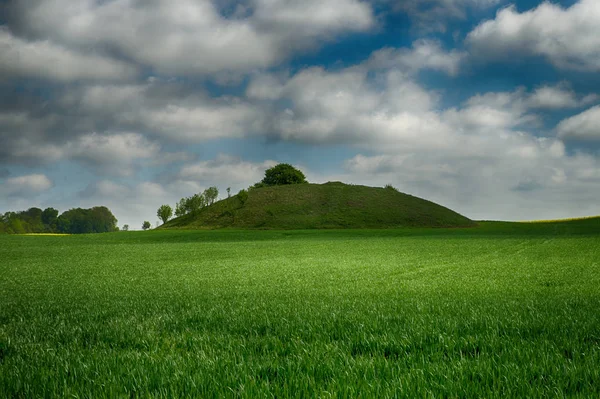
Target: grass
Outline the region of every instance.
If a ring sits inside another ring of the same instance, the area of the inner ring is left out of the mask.
[[[186,229],[231,227],[249,229],[320,229],[365,228],[430,227],[467,227],[476,225],[471,220],[449,209],[429,201],[399,192],[393,187],[382,188],[343,184],[338,181],[324,184],[302,184],[259,188],[250,190],[248,200],[244,203],[236,196],[220,201],[193,214],[185,215],[167,222],[162,228],[181,228]]]
[[[538,224],[482,222],[479,227],[466,229],[430,229],[259,231],[222,230],[212,231],[156,231],[58,237],[0,236],[0,397],[381,397],[600,397],[600,254],[599,243],[600,218],[567,222]]]

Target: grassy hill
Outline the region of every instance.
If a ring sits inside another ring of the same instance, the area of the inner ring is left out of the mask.
[[[429,201],[399,192],[391,188],[381,188],[344,184],[337,181],[323,184],[304,184],[268,187],[252,189],[245,204],[236,196],[220,201],[195,213],[176,218],[164,224],[162,228],[183,228],[187,229],[232,227],[237,228],[270,229],[316,229],[339,228],[382,228],[405,227],[472,227],[476,224],[469,219],[449,209]]]

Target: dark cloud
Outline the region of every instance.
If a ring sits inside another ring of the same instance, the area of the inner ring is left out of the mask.
[[[297,52],[318,47],[344,33],[369,31],[376,23],[369,3],[353,0],[337,0],[324,2],[315,0],[301,2],[254,0],[245,4],[226,2],[219,7],[209,0],[182,0],[175,2],[160,0],[149,2],[133,2],[119,1],[103,2],[87,1],[73,8],[71,0],[33,0],[26,3],[14,1],[9,5],[10,27],[27,41],[38,39],[50,39],[54,44],[65,47],[73,51],[93,48],[103,51],[109,50],[141,65],[149,66],[166,74],[200,75],[228,71],[244,71],[273,66]],[[104,74],[113,74],[115,65],[105,65]]]

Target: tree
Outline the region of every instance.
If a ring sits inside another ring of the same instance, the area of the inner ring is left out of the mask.
[[[214,186],[211,186],[205,190],[203,194],[207,205],[212,205],[218,197],[218,188]]]
[[[59,211],[53,208],[49,207],[50,208],[47,208],[42,212],[41,217],[42,221],[46,228],[47,232],[52,232],[56,230]]]
[[[186,210],[186,198],[181,198],[179,202],[176,204],[175,213],[176,217],[179,217],[184,215],[187,213]]]
[[[293,167],[291,164],[281,163],[265,171],[265,176],[261,182],[262,183],[267,186],[285,185],[294,184],[301,184],[307,182],[304,174],[299,170]]]
[[[172,217],[173,213],[173,212],[172,208],[168,205],[162,205],[158,208],[157,213],[157,215],[162,222],[165,223]]]
[[[151,223],[148,221],[144,221],[142,227],[143,230],[146,230],[151,228]]]
[[[76,234],[109,232],[118,231],[116,218],[108,208],[103,206],[88,209],[76,208],[63,212],[58,218],[57,223],[58,231],[65,233]]]
[[[226,188],[228,198],[232,197],[231,196],[231,187],[227,187],[227,190]]]
[[[205,206],[207,201],[206,200],[205,196],[202,194],[195,194],[192,196],[187,198],[185,202],[185,207],[186,213],[190,213],[198,211]]]
[[[127,231],[129,230],[129,226],[128,224],[124,224],[122,228],[123,231]]]

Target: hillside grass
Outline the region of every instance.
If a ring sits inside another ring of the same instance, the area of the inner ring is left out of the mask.
[[[380,188],[331,182],[323,184],[301,184],[250,189],[248,200],[243,204],[237,196],[222,200],[197,212],[174,219],[164,224],[161,228],[181,228],[185,229],[230,227],[235,228],[270,229],[320,229],[365,228],[430,227],[473,227],[475,223],[463,216],[445,207],[423,199],[399,192],[392,188]]]
[[[126,232],[72,236],[0,236],[0,397],[379,397],[600,397],[600,377],[600,218],[576,221],[533,224],[527,223],[484,222],[472,229],[305,230],[301,231],[219,230]]]

